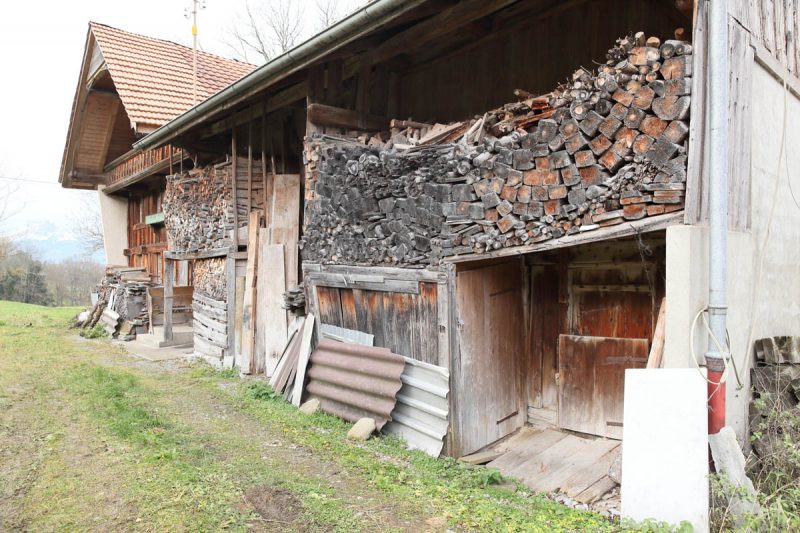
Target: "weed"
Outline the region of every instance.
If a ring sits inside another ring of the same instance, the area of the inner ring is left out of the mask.
[[[246,382],[243,386],[243,393],[249,398],[255,400],[271,400],[277,398],[278,396],[266,382],[259,380],[252,380]]]
[[[82,329],[79,333],[80,336],[89,339],[99,339],[109,337],[106,331],[102,325],[97,324],[91,328]]]

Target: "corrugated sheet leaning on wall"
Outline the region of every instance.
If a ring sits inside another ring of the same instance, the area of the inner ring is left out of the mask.
[[[448,429],[448,415],[449,373],[447,369],[405,357],[405,368],[401,376],[403,385],[397,396],[397,403],[391,415],[392,420],[384,428],[385,432],[404,439],[410,449],[419,449],[435,457],[439,456],[443,446],[443,441]]]
[[[327,324],[320,324],[320,332],[323,337],[333,340],[352,343],[367,346],[374,346],[374,335],[355,330],[348,329],[333,325]]]
[[[401,375],[406,364],[403,356],[392,353],[389,349],[340,342],[323,338],[310,357],[311,367],[308,372],[309,380],[306,390],[310,396],[318,399],[322,410],[352,422],[364,417],[374,418],[378,431],[387,423],[395,406],[397,393],[401,387]]]

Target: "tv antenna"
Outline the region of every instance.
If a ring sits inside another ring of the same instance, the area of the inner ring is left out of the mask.
[[[205,9],[206,5],[205,0],[192,0],[192,6],[185,8],[185,18],[192,19],[193,52],[193,105],[198,104],[197,85],[197,36],[198,32],[197,27],[197,16],[198,10]]]

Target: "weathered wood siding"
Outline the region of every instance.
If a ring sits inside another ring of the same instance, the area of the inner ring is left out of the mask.
[[[450,387],[458,390],[458,404],[453,406],[453,435],[451,452],[457,455],[472,453],[512,432],[523,424],[527,415],[520,392],[524,378],[525,333],[523,312],[522,261],[516,258],[501,263],[459,270],[456,283],[457,317],[460,352],[454,355],[454,365]]]
[[[418,282],[418,294],[318,286],[316,289],[319,306],[320,322],[373,334],[375,346],[390,348],[394,353],[401,354],[416,360],[439,365],[437,298],[439,288],[437,283],[425,282]]]
[[[395,115],[425,121],[443,121],[460,120],[504,104],[512,97],[514,89],[521,88],[536,94],[552,91],[553,84],[565,80],[580,66],[591,68],[598,62],[605,61],[605,53],[616,38],[641,30],[648,34],[671,38],[676,27],[689,27],[691,23],[665,2],[652,2],[637,0],[607,0],[590,2],[562,2],[558,3],[522,2],[492,22],[492,31],[478,37],[466,31],[461,32],[465,42],[460,46],[451,46],[444,50],[435,48],[414,53],[412,61],[423,61],[427,55],[431,60],[400,74],[398,88],[399,112]]]
[[[751,192],[754,186],[751,179],[752,114],[750,108],[752,97],[752,73],[755,47],[761,48],[776,59],[781,66],[797,77],[800,72],[800,48],[797,35],[800,22],[800,0],[732,0],[729,4],[730,91],[729,122],[729,229],[743,231],[751,229]],[[695,76],[693,88],[688,176],[686,198],[686,223],[695,224],[704,222],[708,216],[708,189],[707,182],[709,174],[707,122],[707,92],[708,43],[707,2],[699,2],[693,39]]]

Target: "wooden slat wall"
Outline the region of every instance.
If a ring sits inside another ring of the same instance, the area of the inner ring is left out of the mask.
[[[419,294],[340,288],[317,286],[316,291],[319,310],[320,322],[365,332],[375,336],[375,346],[386,347],[399,354],[424,362],[439,365],[438,326],[437,296],[439,287],[437,283],[419,282]]]
[[[163,225],[153,226],[145,223],[146,216],[161,212],[162,188],[142,192],[132,193],[128,203],[128,228],[129,266],[142,266],[147,268],[152,280],[156,283],[162,283],[164,266],[161,253],[166,249],[166,231]]]
[[[753,186],[750,179],[751,133],[752,119],[750,109],[752,90],[753,46],[762,46],[793,74],[797,76],[800,68],[800,48],[797,44],[800,0],[763,0],[756,2],[748,0],[731,0],[729,4],[730,88],[729,131],[729,227],[733,230],[745,231],[750,229],[751,201],[750,197]],[[699,2],[694,39],[694,80],[690,140],[689,163],[686,199],[686,222],[692,224],[703,223],[708,217],[708,192],[706,183],[709,170],[707,142],[708,138],[704,131],[707,118],[706,105],[704,101],[707,65],[707,10],[707,2]]]
[[[798,32],[800,28],[800,0],[729,0],[729,7],[730,15],[751,35],[770,52],[795,75],[800,75],[800,46],[798,46]]]
[[[547,6],[530,1],[531,10],[517,17],[517,23],[504,23],[504,29],[491,32],[490,36],[476,44],[459,47],[456,53],[444,53],[441,58],[426,64],[415,71],[399,74],[399,116],[425,121],[460,120],[499,106],[513,99],[513,89],[520,88],[536,93],[549,92],[581,65],[591,69],[597,61],[604,61],[606,52],[618,37],[640,30],[670,39],[675,28],[682,25],[688,29],[692,22],[669,16],[667,3],[632,0],[605,0],[592,2],[577,2],[573,9],[556,9],[554,15],[537,19],[537,13]]]

